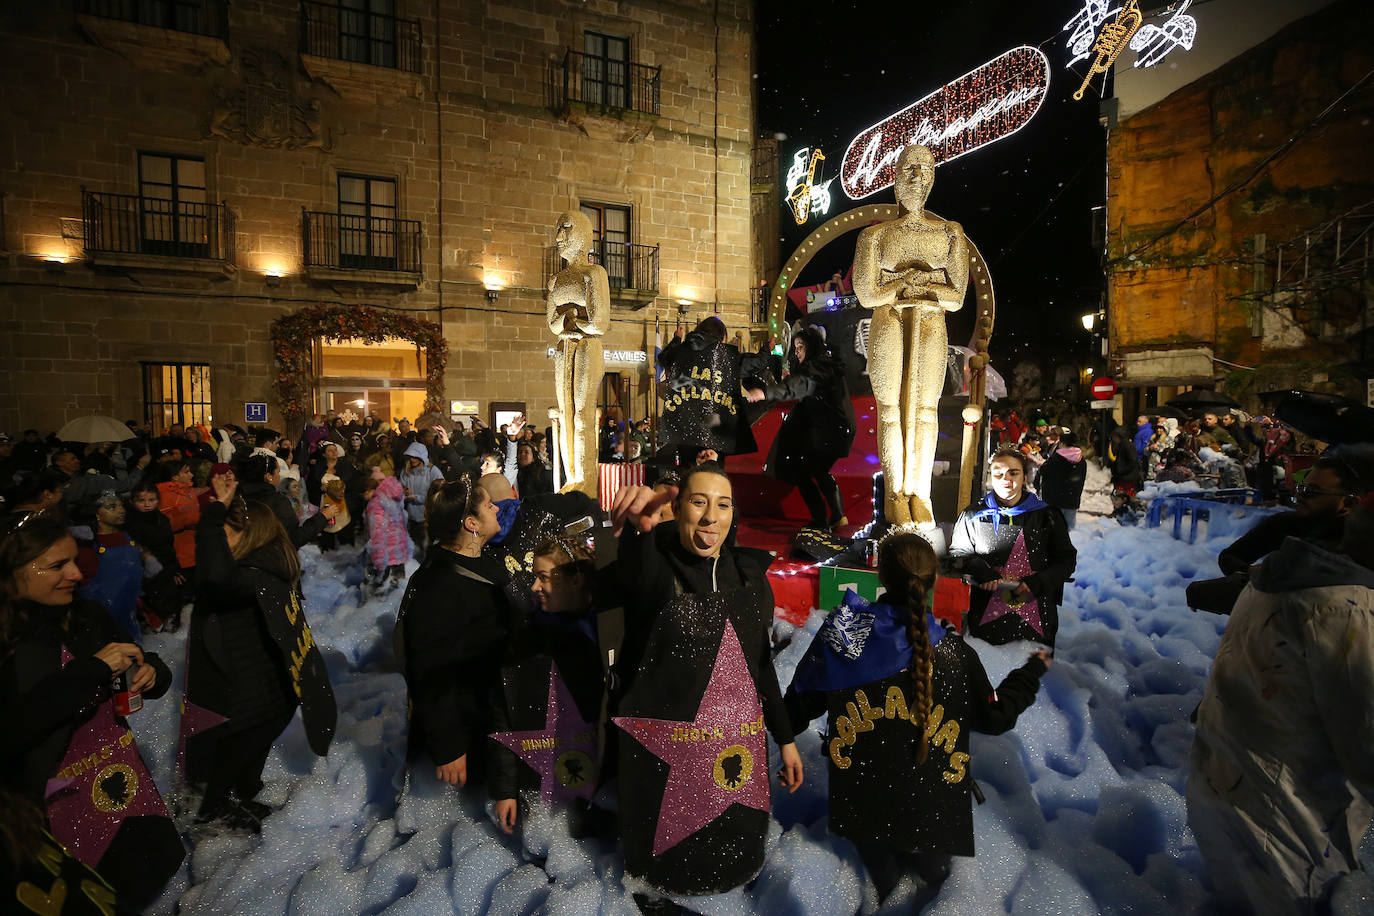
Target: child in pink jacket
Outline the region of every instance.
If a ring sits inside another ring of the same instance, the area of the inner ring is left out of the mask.
[[[397,586],[405,576],[404,564],[413,556],[413,547],[407,529],[407,518],[404,506],[404,490],[396,477],[384,476],[374,469],[371,487],[363,492],[367,501],[365,516],[368,537],[367,548],[374,587],[389,590]]]

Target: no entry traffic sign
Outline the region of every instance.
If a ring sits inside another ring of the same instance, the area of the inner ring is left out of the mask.
[[[1094,397],[1099,400],[1106,400],[1114,397],[1118,389],[1114,380],[1108,377],[1102,377],[1094,380],[1091,386],[1091,392]]]

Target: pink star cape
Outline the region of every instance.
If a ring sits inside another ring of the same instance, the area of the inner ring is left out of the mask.
[[[1018,607],[1014,607],[1005,602],[1000,588],[991,597],[982,615],[982,621],[984,625],[1009,613],[1013,613],[1021,618],[1036,632],[1043,636],[1044,631],[1039,609],[1038,599],[1031,597]],[[1005,566],[999,570],[1003,577],[1020,579],[1034,572],[1029,562],[1028,552],[1024,540],[1024,531],[1018,531],[1011,553]]]
[[[766,812],[770,810],[768,764],[762,708],[735,629],[727,621],[710,679],[693,721],[685,722],[650,718],[618,717],[612,719],[625,733],[671,767],[658,815],[652,854],[661,855],[723,814],[731,804],[738,803]]]
[[[138,750],[132,730],[118,721],[111,698],[101,703],[94,715],[75,732],[56,774],[47,782],[45,805],[53,836],[71,851],[74,858],[94,869],[105,853],[124,818],[135,816],[171,817]],[[62,667],[66,666],[74,657],[64,645],[61,657]]]
[[[226,717],[198,705],[186,698],[190,681],[189,660],[186,671],[186,686],[183,693],[180,724],[175,762],[175,771],[178,782],[184,782],[186,777],[185,770],[186,742],[189,738],[216,726],[228,721]]]
[[[512,751],[540,775],[541,798],[546,805],[578,798],[590,798],[593,794],[598,753],[596,728],[582,717],[556,664],[551,662],[545,724],[544,729],[494,733],[490,737]]]

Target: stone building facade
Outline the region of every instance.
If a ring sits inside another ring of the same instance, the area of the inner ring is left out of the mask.
[[[1362,397],[1374,354],[1369,348],[1369,247],[1351,246],[1374,222],[1374,95],[1367,76],[1374,67],[1374,14],[1366,2],[1284,3],[1257,10],[1239,0],[1223,0],[1189,10],[1198,16],[1196,55],[1262,27],[1254,19],[1285,6],[1289,20],[1267,37],[1222,60],[1202,64],[1206,72],[1141,108],[1148,80],[1180,80],[1163,65],[1157,77],[1118,61],[1117,96],[1124,110],[1110,132],[1108,155],[1108,239],[1109,331],[1113,376],[1127,389],[1128,414],[1146,403],[1161,403],[1184,386],[1222,387],[1254,409],[1261,391],[1293,387],[1337,391]],[[1188,52],[1175,51],[1180,66],[1188,66]]]
[[[0,429],[49,428],[92,411],[162,422],[189,409],[222,422],[244,422],[248,404],[267,403],[267,423],[282,424],[270,327],[274,319],[320,304],[338,310],[340,335],[350,334],[349,310],[402,311],[440,324],[449,349],[442,393],[463,414],[522,408],[540,424],[554,400],[544,302],[556,216],[580,208],[592,218],[615,299],[602,401],[625,417],[648,413],[654,320],[691,323],[714,313],[748,337],[756,269],[751,263],[752,13],[749,1],[369,0],[348,4],[270,0],[251,4],[206,0],[60,0],[49,4],[6,4],[0,43],[5,59],[6,161],[0,162],[4,256],[0,264]],[[380,414],[416,414],[427,367],[403,339],[375,349],[312,339],[293,343],[314,348],[314,409],[360,404]]]

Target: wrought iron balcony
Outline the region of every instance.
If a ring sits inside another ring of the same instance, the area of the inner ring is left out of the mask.
[[[389,272],[411,276],[403,285],[416,285],[421,267],[422,230],[420,221],[312,211],[302,209],[302,235],[306,270]]]
[[[567,49],[561,63],[552,65],[550,79],[554,105],[565,113],[576,108],[604,113],[634,112],[657,117],[660,112],[660,67],[599,57]]]
[[[219,0],[78,0],[77,13],[85,15],[199,35],[227,38],[227,5]]]
[[[613,298],[639,302],[641,307],[654,299],[659,292],[659,246],[653,246],[620,242],[598,241],[588,255],[589,263],[602,265],[607,271],[610,291]],[[555,246],[546,247],[544,269],[544,287],[563,265]]]
[[[769,320],[769,307],[772,287],[768,284],[752,288],[752,321],[756,324],[766,324]]]
[[[101,255],[149,256],[162,258],[210,260],[232,264],[234,257],[234,217],[226,204],[180,201],[131,195],[91,192],[83,190],[83,238],[85,251],[99,262]]]
[[[300,50],[304,54],[416,73],[420,73],[422,61],[422,27],[418,21],[317,0],[301,0]]]

